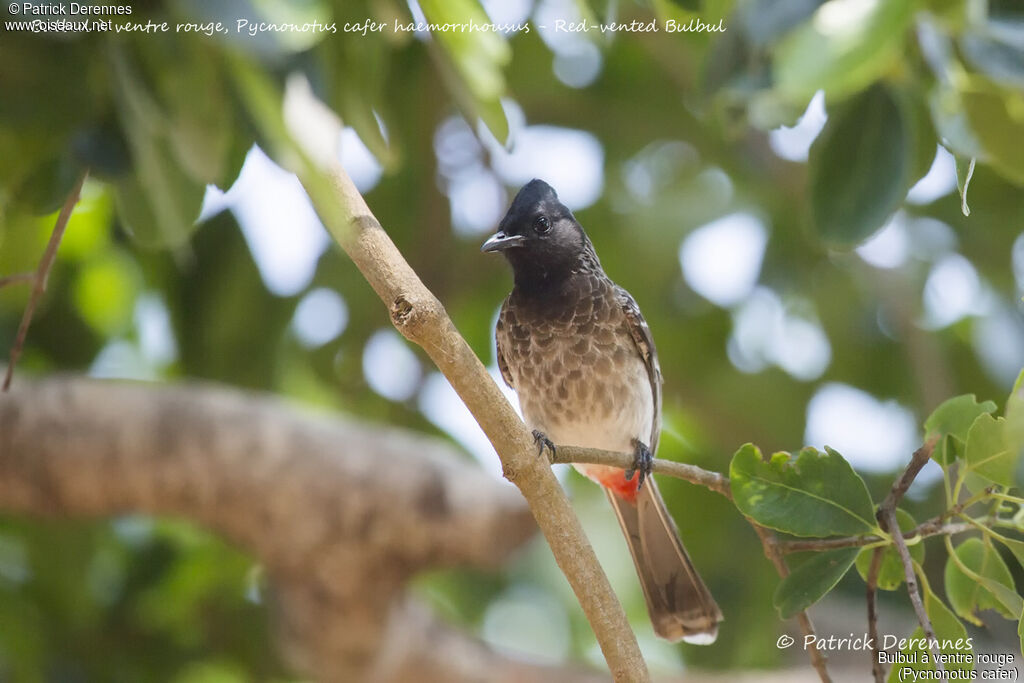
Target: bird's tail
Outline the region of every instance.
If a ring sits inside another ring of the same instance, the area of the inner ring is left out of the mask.
[[[637,570],[655,633],[660,637],[673,642],[681,640],[696,644],[711,644],[717,637],[718,624],[723,618],[719,608],[692,563],[681,541],[675,525],[667,510],[653,478],[648,476],[634,502],[626,500],[605,488],[625,536]]]

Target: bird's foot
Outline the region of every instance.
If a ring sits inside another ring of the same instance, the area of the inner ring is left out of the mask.
[[[634,460],[633,467],[625,472],[626,481],[631,481],[634,475],[639,471],[639,479],[637,487],[638,492],[641,489],[646,478],[651,475],[653,464],[653,456],[648,446],[635,437],[632,441],[634,449]]]
[[[534,441],[538,448],[538,455],[543,455],[545,447],[549,450],[551,455],[550,460],[554,458],[556,451],[556,446],[542,431],[534,429],[532,433]]]

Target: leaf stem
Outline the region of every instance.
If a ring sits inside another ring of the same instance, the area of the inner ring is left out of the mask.
[[[28,282],[33,280],[35,276],[35,272],[23,272],[1,277],[0,278],[0,288],[5,286],[22,282]]]

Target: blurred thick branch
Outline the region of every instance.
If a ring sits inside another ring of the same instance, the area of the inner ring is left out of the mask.
[[[284,651],[298,668],[323,681],[356,680],[405,681],[414,670],[418,681],[478,680],[593,680],[592,676],[559,668],[528,665],[497,654],[481,643],[437,622],[424,607],[404,596],[404,582],[419,570],[458,565],[493,569],[537,530],[519,494],[489,477],[444,442],[392,428],[300,413],[275,400],[197,384],[164,388],[59,377],[38,383],[15,382],[10,393],[0,394],[0,511],[37,516],[71,517],[106,516],[133,512],[184,517],[215,531],[257,556],[270,576]]]

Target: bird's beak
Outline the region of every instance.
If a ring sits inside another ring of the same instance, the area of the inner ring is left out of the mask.
[[[525,241],[525,237],[521,235],[508,235],[501,231],[499,231],[488,239],[481,247],[481,252],[487,253],[503,251],[510,248],[521,246]]]

